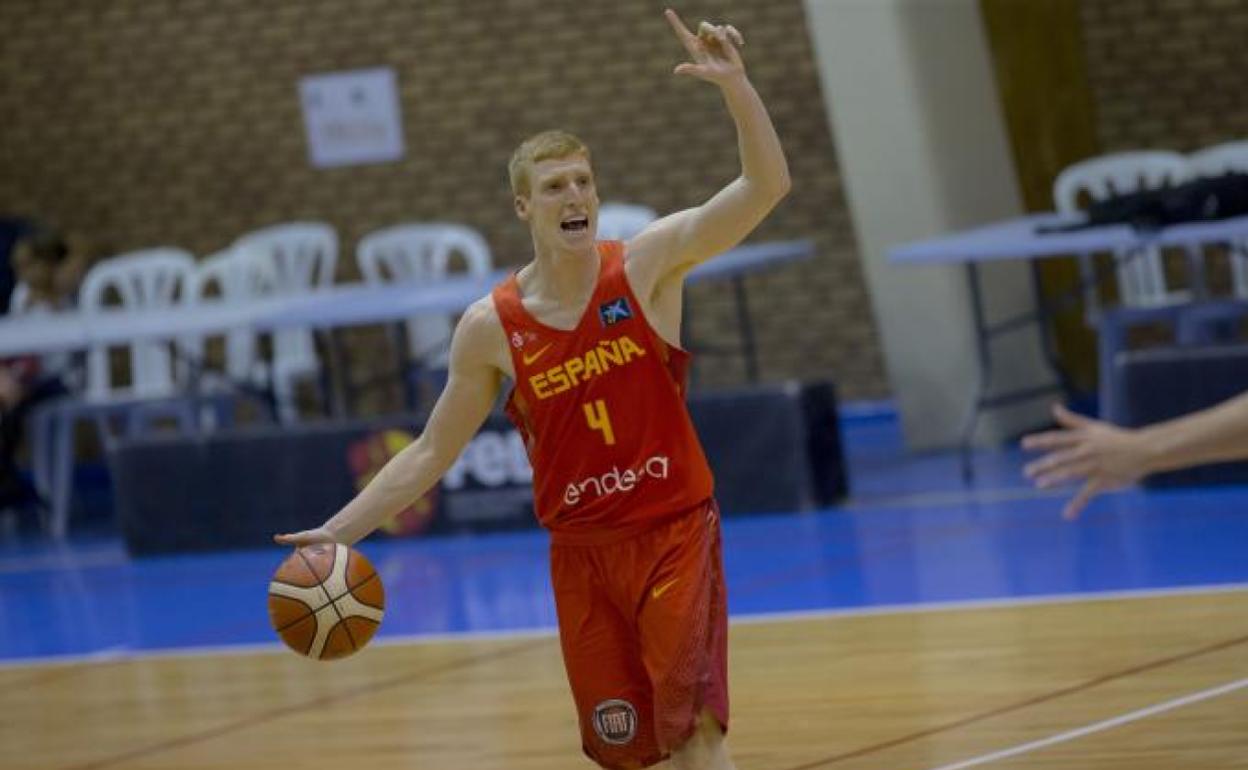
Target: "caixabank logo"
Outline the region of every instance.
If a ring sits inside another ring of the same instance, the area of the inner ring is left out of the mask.
[[[612,326],[622,321],[633,318],[633,311],[626,297],[618,297],[600,305],[599,314],[601,322],[604,327]]]

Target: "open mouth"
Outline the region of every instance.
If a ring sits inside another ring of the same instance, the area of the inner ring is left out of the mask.
[[[587,230],[588,226],[588,218],[584,216],[579,216],[563,220],[560,228],[566,232],[581,232]]]

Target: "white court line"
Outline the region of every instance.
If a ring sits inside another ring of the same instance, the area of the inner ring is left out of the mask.
[[[1106,730],[1164,712],[1223,695],[1248,686],[1248,677],[1212,688],[1160,703],[1116,717],[1042,739],[959,762],[941,766],[931,770],[960,770],[1015,756],[1041,748],[1073,740],[1087,735]]]
[[[1195,595],[1211,595],[1248,591],[1248,583],[1229,583],[1154,589],[1141,589],[999,598],[794,611],[788,612],[739,614],[730,618],[731,625],[799,622],[826,619],[996,609],[1037,605],[1074,604],[1099,601],[1148,599]],[[44,666],[64,666],[93,663],[147,659],[286,652],[288,648],[275,640],[263,643],[137,650],[126,646],[118,646],[83,654],[0,660],[0,670]],[[369,646],[421,645],[466,641],[518,641],[558,635],[556,626],[516,629],[377,636]]]
[[[939,602],[920,602],[908,604],[887,604],[864,607],[821,609],[739,615],[730,618],[733,624],[757,624],[773,622],[795,622],[843,617],[861,617],[1024,607],[1033,605],[1072,604],[1102,601],[1162,598],[1193,595],[1211,595],[1248,591],[1248,583],[1228,583],[1153,589],[1130,589],[1114,591],[1084,592],[1065,594],[1043,594],[1031,596],[975,599]]]

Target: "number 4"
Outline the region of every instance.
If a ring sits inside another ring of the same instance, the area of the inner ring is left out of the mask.
[[[604,400],[600,399],[592,402],[583,404],[583,410],[590,428],[602,432],[606,445],[612,445],[616,443],[609,415]]]

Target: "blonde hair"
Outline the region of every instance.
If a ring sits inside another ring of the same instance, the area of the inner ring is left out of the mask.
[[[582,153],[589,161],[590,155],[588,147],[578,138],[570,133],[560,130],[547,130],[531,136],[522,142],[512,154],[508,167],[511,187],[514,195],[527,196],[530,192],[530,170],[532,165],[544,160],[558,159]]]

